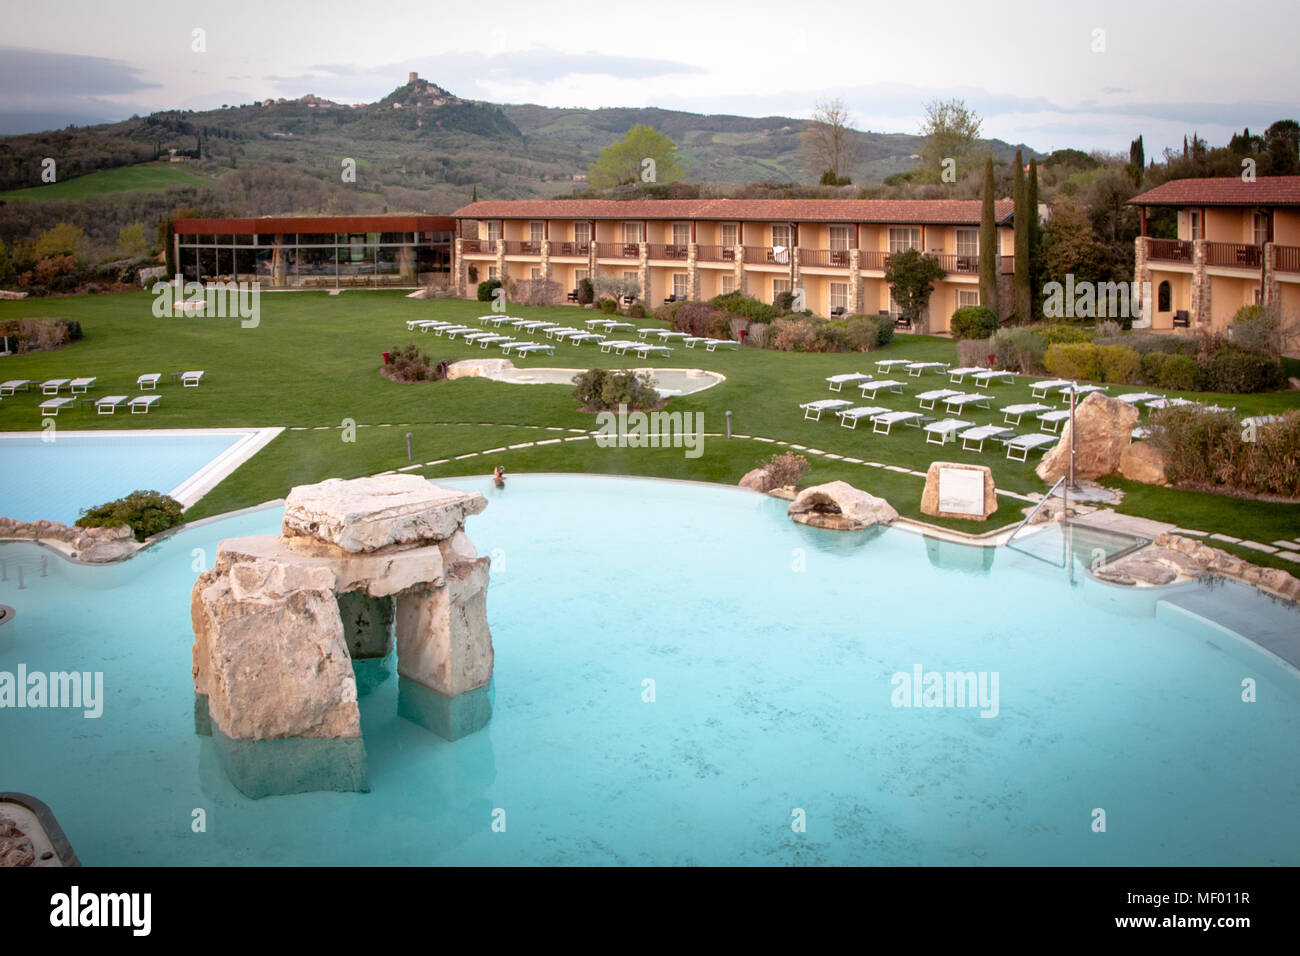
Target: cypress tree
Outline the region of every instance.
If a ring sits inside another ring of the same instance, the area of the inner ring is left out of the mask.
[[[1029,221],[1028,238],[1030,299],[1032,319],[1040,319],[1039,308],[1042,285],[1042,230],[1038,208],[1038,176],[1036,159],[1031,159],[1026,190],[1026,204]]]
[[[471,202],[477,202],[477,188],[475,183],[473,188]]]
[[[1015,159],[1014,198],[1014,225],[1015,245],[1014,268],[1014,314],[1017,322],[1024,323],[1031,321],[1030,269],[1029,236],[1031,219],[1027,206],[1027,191],[1021,150],[1017,150]]]
[[[997,262],[998,245],[995,218],[994,180],[992,157],[986,157],[979,242],[980,298],[981,304],[993,310],[994,314],[1000,316],[998,307]]]

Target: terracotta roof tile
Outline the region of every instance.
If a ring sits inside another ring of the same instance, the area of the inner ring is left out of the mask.
[[[554,199],[550,200],[482,201],[462,207],[453,214],[457,218],[490,219],[498,218],[569,219],[675,219],[679,220],[833,222],[979,225],[982,203],[978,200],[706,199],[618,200]],[[1013,203],[1009,198],[994,203],[997,223],[1004,224],[1012,219]]]
[[[1194,205],[1235,206],[1281,206],[1300,205],[1300,176],[1277,176],[1273,177],[1258,177],[1254,182],[1245,182],[1239,177],[1211,178],[1196,178],[1172,180],[1130,199],[1129,204],[1152,206],[1190,206]]]

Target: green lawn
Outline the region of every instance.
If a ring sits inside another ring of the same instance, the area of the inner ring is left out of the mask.
[[[190,517],[209,515],[283,496],[295,484],[406,467],[405,432],[413,432],[416,464],[596,428],[594,417],[578,411],[569,386],[514,385],[478,379],[419,385],[394,384],[377,375],[381,352],[413,340],[437,358],[495,357],[501,353],[427,334],[406,332],[403,322],[413,318],[472,319],[488,310],[485,304],[455,300],[419,301],[395,292],[358,292],[332,296],[322,292],[263,294],[260,325],[244,329],[237,318],[154,318],[148,292],[0,303],[0,316],[61,315],[80,320],[86,338],[61,351],[3,359],[0,378],[100,377],[92,394],[134,393],[137,374],[201,368],[207,373],[200,389],[163,384],[160,404],[147,416],[98,416],[83,407],[58,415],[60,428],[286,426],[290,429],[192,508]],[[702,412],[705,432],[723,433],[728,409],[738,438],[706,438],[702,456],[688,459],[682,449],[600,448],[590,439],[512,450],[419,469],[430,477],[488,473],[499,462],[512,472],[563,471],[644,475],[732,483],[779,447],[751,440],[763,437],[922,472],[936,459],[990,464],[998,488],[1021,493],[1046,491],[1033,472],[1037,454],[1024,464],[1008,462],[995,442],[979,453],[925,443],[922,431],[897,425],[890,436],[872,434],[868,423],[849,431],[828,415],[819,422],[805,421],[799,403],[833,396],[824,377],[847,371],[873,372],[879,358],[955,361],[955,345],[944,338],[900,336],[889,348],[872,354],[812,355],[746,349],[713,353],[677,348],[672,357],[645,364],[633,357],[601,354],[595,346],[558,345],[556,356],[515,360],[519,366],[626,367],[644,364],[712,369],[728,377],[725,382],[692,396],[671,399],[667,411]],[[1264,541],[1295,536],[1300,505],[1257,504],[1248,531],[1234,530],[1243,502],[1210,495],[1225,527],[1208,527],[1202,503],[1173,492],[1146,499],[1139,485],[1125,505],[1161,519]],[[921,477],[810,455],[809,483],[840,478],[887,498],[904,515],[920,518]],[[1194,395],[1258,415],[1300,406],[1300,392],[1248,396]],[[21,393],[0,403],[0,430],[39,429],[38,396]],[[1011,385],[992,385],[992,411],[974,410],[961,418],[979,424],[1001,421],[1000,406],[1030,400],[1029,377]],[[917,379],[901,375],[908,385],[903,395],[883,394],[869,404],[914,411],[917,391],[947,386],[947,379],[931,373]],[[1020,518],[1021,502],[1002,497],[997,518],[984,524],[953,519],[936,522],[976,533]],[[578,323],[594,313],[568,308],[511,307],[514,314]],[[344,419],[359,424],[353,444],[342,441]],[[843,398],[861,399],[857,391],[847,386]]]
[[[106,194],[136,190],[159,191],[172,187],[210,185],[212,181],[191,171],[183,164],[173,164],[162,162],[115,168],[26,188],[0,192],[0,200],[13,201],[81,200]]]

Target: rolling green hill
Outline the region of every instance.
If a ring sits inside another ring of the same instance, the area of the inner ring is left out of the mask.
[[[37,186],[0,192],[0,201],[23,201],[78,200],[119,192],[138,191],[155,192],[177,186],[190,186],[199,187],[209,185],[212,181],[181,165],[155,162],[140,165],[120,167],[92,173]]]

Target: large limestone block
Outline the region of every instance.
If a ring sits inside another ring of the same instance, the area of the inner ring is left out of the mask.
[[[1159,449],[1147,442],[1133,442],[1125,448],[1121,454],[1118,469],[1119,474],[1126,479],[1154,485],[1168,485],[1166,470],[1167,462],[1165,456]]]
[[[877,524],[889,524],[898,517],[897,511],[885,500],[855,488],[842,480],[807,488],[798,494],[788,507],[788,515],[796,522],[816,527],[837,530],[861,530]]]
[[[1122,454],[1131,442],[1131,433],[1140,415],[1137,408],[1099,392],[1091,392],[1076,408],[1074,426],[1067,422],[1057,445],[1048,451],[1036,469],[1037,476],[1051,484],[1069,474],[1071,431],[1074,430],[1075,458],[1074,473],[1076,478],[1095,478],[1111,474],[1118,470]]]
[[[195,618],[195,684],[197,693],[205,694],[212,723],[228,738],[243,740],[291,738],[343,738],[360,736],[356,687],[330,573],[323,569],[304,569],[264,563],[234,565],[226,575],[205,572],[196,583],[192,612]]]
[[[396,624],[398,671],[400,675],[450,698],[486,686],[492,677],[494,654],[486,614],[486,597],[491,559],[481,558],[448,565],[445,588],[418,589],[399,595],[396,600]]]
[[[463,528],[466,517],[482,512],[488,503],[482,494],[439,487],[415,475],[389,475],[348,480],[330,479],[317,484],[294,487],[286,499],[282,530],[285,537],[302,536],[315,538],[335,545],[347,552],[364,553],[391,546],[430,544],[444,540]]]
[[[443,543],[399,550],[354,554],[332,545],[306,538],[286,538],[271,536],[255,536],[221,541],[214,569],[222,574],[238,563],[267,561],[326,569],[334,576],[333,590],[338,594],[360,591],[371,597],[387,597],[420,585],[442,586],[444,571]],[[469,540],[462,532],[454,532],[448,541]],[[467,546],[472,556],[473,544]]]
[[[446,378],[450,380],[465,377],[491,377],[516,368],[511,360],[495,358],[463,360],[452,364],[448,367]]]
[[[932,462],[928,469],[921,504],[921,510],[923,514],[942,517],[967,518],[977,520],[986,520],[988,516],[996,512],[998,507],[996,490],[991,470],[988,466],[948,462]],[[968,471],[982,474],[982,490],[977,497],[981,500],[970,502],[975,510],[963,511],[941,510],[940,487],[942,470]]]
[[[764,468],[756,468],[746,473],[739,481],[738,486],[765,493],[771,490],[775,484],[775,480],[769,471]]]

